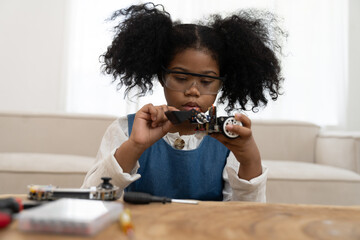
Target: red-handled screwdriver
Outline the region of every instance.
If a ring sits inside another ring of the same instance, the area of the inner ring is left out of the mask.
[[[0,229],[5,227],[9,224],[11,223],[12,219],[12,215],[11,211],[7,210],[0,210]]]
[[[0,199],[0,228],[4,228],[5,227],[11,223],[13,214],[17,213],[25,209],[33,207],[40,205],[40,203],[22,203],[21,199],[9,198],[3,198],[5,199]]]

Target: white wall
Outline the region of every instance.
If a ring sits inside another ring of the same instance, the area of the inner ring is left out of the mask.
[[[346,107],[346,130],[355,130],[360,131],[360,44],[359,46],[360,40],[360,0],[349,0],[349,54],[349,63],[348,74],[349,78],[348,93],[348,103]]]
[[[66,81],[66,38],[65,34],[67,30],[68,0],[0,0],[0,111],[25,111],[48,112],[58,112],[65,111],[66,93],[64,92]],[[360,131],[360,91],[360,45],[360,29],[359,24],[360,0],[349,0],[349,63],[348,104],[344,106],[345,122],[343,129]]]
[[[26,111],[51,112],[62,111],[64,108],[64,102],[63,93],[65,81],[63,79],[64,42],[65,10],[66,1],[62,0],[0,0],[0,111]]]

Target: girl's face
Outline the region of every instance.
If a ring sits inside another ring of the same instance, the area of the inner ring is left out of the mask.
[[[201,112],[206,112],[210,106],[211,107],[215,100],[217,95],[217,91],[212,91],[211,94],[207,93],[205,89],[210,89],[207,84],[212,84],[216,89],[216,84],[221,83],[221,81],[216,79],[199,77],[199,76],[175,74],[176,75],[169,76],[165,73],[165,80],[172,76],[176,83],[177,89],[167,87],[168,84],[163,84],[165,96],[168,105],[184,111],[188,111],[194,108],[200,108]],[[194,49],[185,49],[185,50],[175,55],[175,56],[168,66],[168,70],[172,71],[199,74],[218,77],[220,73],[218,64],[207,52]],[[183,89],[180,85],[183,84]]]

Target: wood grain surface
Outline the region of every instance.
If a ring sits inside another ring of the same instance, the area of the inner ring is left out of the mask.
[[[221,239],[275,239],[279,240],[314,239],[325,239],[329,240],[336,239],[360,239],[360,206],[349,207],[331,206],[270,204],[239,202],[201,202],[197,205],[152,203],[148,205],[124,205],[131,210],[135,232],[135,239],[179,240],[190,239],[200,240]],[[69,240],[76,239],[127,239],[116,222],[93,237],[84,237],[30,233],[24,233],[17,230],[17,224],[15,220],[8,228],[0,231],[0,239],[65,239]]]

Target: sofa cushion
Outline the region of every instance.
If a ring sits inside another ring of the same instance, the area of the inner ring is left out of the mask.
[[[10,113],[0,113],[0,129],[1,137],[0,152],[20,152],[24,153],[28,152],[78,155],[91,157],[96,155],[99,146],[103,135],[106,129],[117,117],[109,116],[85,114],[64,113],[60,114],[53,113],[49,114],[35,113]]]
[[[360,205],[360,192],[357,190],[360,189],[360,175],[352,171],[331,166],[311,163],[291,161],[285,161],[263,160],[263,164],[267,166],[269,170],[267,186],[267,202],[274,202],[273,199],[277,199],[276,202],[288,203],[323,204],[348,205]]]
[[[27,186],[31,184],[47,185],[51,184],[60,187],[64,187],[79,188],[82,184],[84,178],[87,172],[91,167],[94,164],[95,158],[75,155],[55,154],[27,153],[0,153],[0,182],[3,184],[0,190],[0,194],[9,193],[27,193]]]
[[[316,138],[319,132],[320,128],[319,126],[311,123],[297,121],[275,120],[252,120],[252,126],[253,134],[260,151],[263,159],[276,160],[287,160],[303,162],[314,162]]]
[[[327,164],[338,167],[348,169],[355,172],[360,173],[360,132],[336,131],[324,131],[320,133],[317,139],[316,146],[316,163]]]

